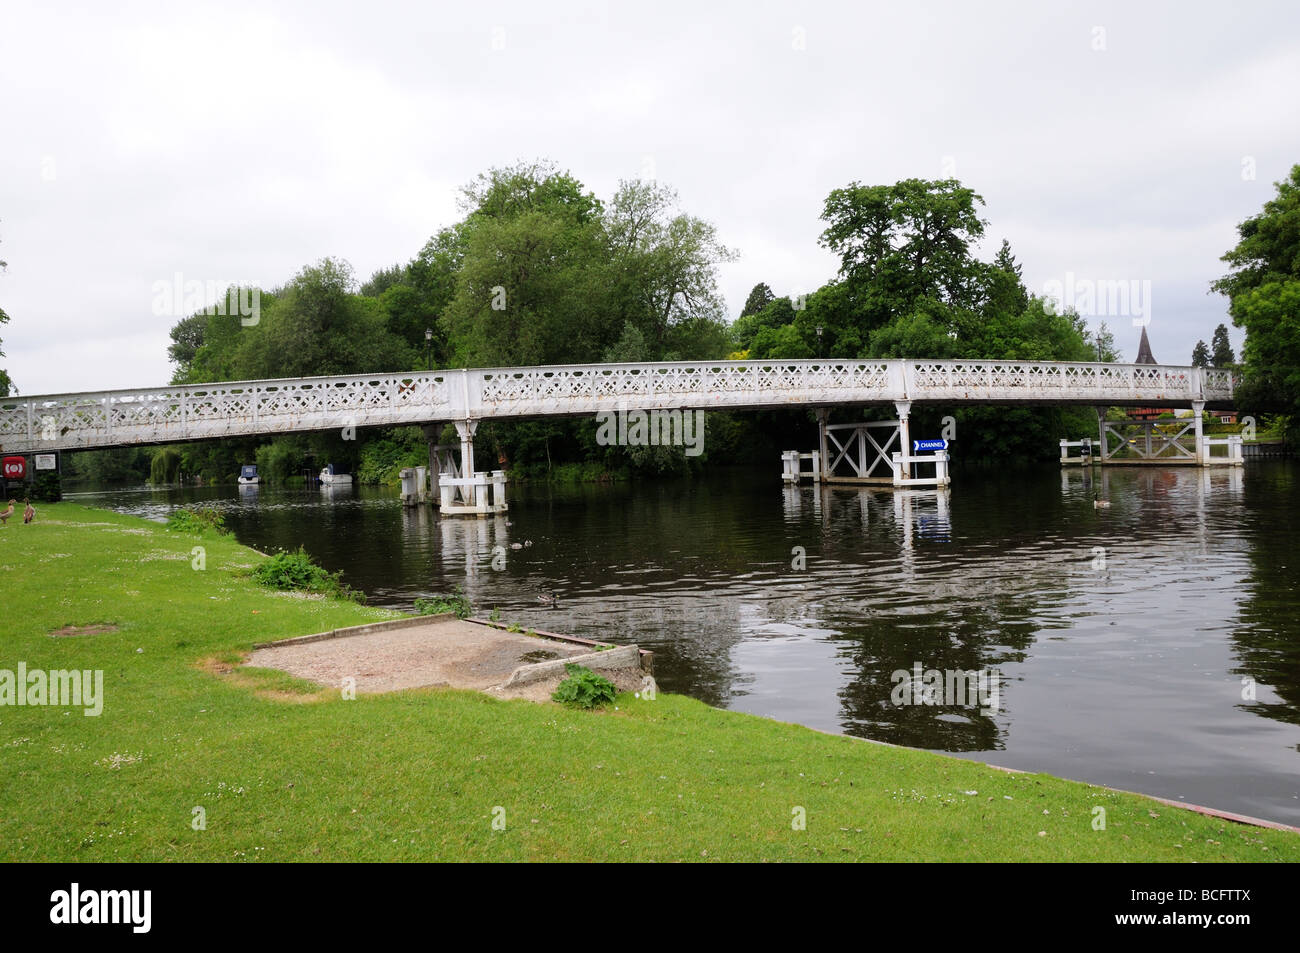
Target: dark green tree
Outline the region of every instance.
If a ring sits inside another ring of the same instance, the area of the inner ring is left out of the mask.
[[[1230,343],[1227,326],[1221,323],[1216,328],[1212,336],[1211,349],[1211,366],[1221,368],[1231,367],[1236,361],[1234,351]]]
[[[360,286],[360,294],[370,297],[378,297],[391,287],[404,283],[407,279],[407,270],[403,265],[395,264],[387,268],[380,269],[374,272],[369,280]]]
[[[1258,413],[1269,412],[1291,414],[1300,413],[1300,164],[1293,166],[1287,179],[1274,184],[1278,194],[1264,204],[1262,212],[1238,224],[1239,242],[1221,258],[1231,267],[1230,273],[1212,283],[1212,289],[1227,295],[1233,324],[1247,331],[1241,355],[1245,381],[1237,393],[1239,407]]]
[[[768,284],[760,282],[752,288],[741,311],[740,317],[757,314],[776,298]]]
[[[821,218],[828,224],[819,241],[841,257],[840,274],[868,332],[884,324],[893,316],[910,313],[920,299],[927,298],[958,307],[978,304],[981,280],[987,273],[970,255],[970,244],[983,235],[985,224],[976,210],[984,199],[955,180],[930,181],[910,179],[887,186],[865,186],[855,182],[829,193]]]
[[[1203,340],[1198,340],[1193,351],[1191,361],[1191,365],[1195,367],[1206,368],[1211,366],[1211,362],[1210,351],[1206,344]]]
[[[996,313],[1017,315],[1023,313],[1029,305],[1030,296],[1023,283],[1021,267],[1013,255],[1008,241],[1004,239],[992,265],[988,270],[985,279],[986,285],[984,309]]]

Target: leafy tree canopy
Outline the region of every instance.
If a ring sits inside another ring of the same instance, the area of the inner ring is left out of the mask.
[[[1234,324],[1247,332],[1242,354],[1244,381],[1238,392],[1239,407],[1255,412],[1272,412],[1293,415],[1300,411],[1300,165],[1293,166],[1287,179],[1275,184],[1276,195],[1264,204],[1263,210],[1238,225],[1239,242],[1222,257],[1232,270],[1212,284],[1213,289],[1229,297],[1229,313]],[[1222,339],[1216,330],[1212,359],[1216,365],[1231,354],[1225,327]]]

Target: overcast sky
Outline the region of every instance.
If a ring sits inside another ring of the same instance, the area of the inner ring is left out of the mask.
[[[735,317],[753,283],[767,281],[778,295],[811,291],[833,276],[838,262],[816,243],[826,193],[848,183],[954,176],[984,196],[988,258],[1007,237],[1035,293],[1054,280],[1151,282],[1149,338],[1158,361],[1187,364],[1193,344],[1227,318],[1224,298],[1206,293],[1240,220],[1258,211],[1300,153],[1300,7],[1291,2],[1129,4],[745,3],[369,3],[75,4],[5,0],[0,13],[0,247],[4,366],[24,394],[157,385],[171,378],[165,350],[174,316],[153,314],[153,283],[172,279],[280,284],[323,255],[347,258],[362,281],[378,268],[410,259],[435,230],[456,220],[458,188],[481,171],[520,159],[551,158],[607,199],[620,178],[653,177],[678,189],[685,210],[712,221],[741,258],[720,271],[730,317]],[[1127,359],[1134,357],[1139,333],[1130,314],[1106,317]]]

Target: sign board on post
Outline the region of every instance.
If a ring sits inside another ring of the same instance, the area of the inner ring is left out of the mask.
[[[34,465],[36,470],[53,470],[57,469],[57,456],[54,454],[38,454],[34,456]]]
[[[945,450],[949,447],[947,439],[924,439],[924,440],[913,440],[913,449],[914,453]]]
[[[5,456],[0,466],[4,478],[11,480],[21,480],[25,478],[26,474],[26,461],[25,457],[19,456]]]

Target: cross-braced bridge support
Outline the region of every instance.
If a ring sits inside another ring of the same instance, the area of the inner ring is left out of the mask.
[[[894,420],[829,424],[829,408],[819,408],[817,412],[821,470],[820,483],[874,483],[891,484],[896,481],[893,462],[893,453],[910,451],[910,401],[894,401],[899,418]],[[905,464],[904,477],[910,476],[910,468]]]
[[[480,516],[507,512],[505,492],[506,477],[502,470],[476,472],[474,466],[473,438],[479,425],[477,420],[455,421],[455,426],[460,439],[458,463],[455,444],[436,444],[436,435],[440,427],[426,424],[423,429],[429,444],[431,491],[438,503],[441,515],[471,515]]]
[[[1210,460],[1206,438],[1203,432],[1204,401],[1192,401],[1192,417],[1149,420],[1106,420],[1106,408],[1098,407],[1100,465],[1207,465],[1211,462],[1237,462],[1230,459],[1218,458]]]

